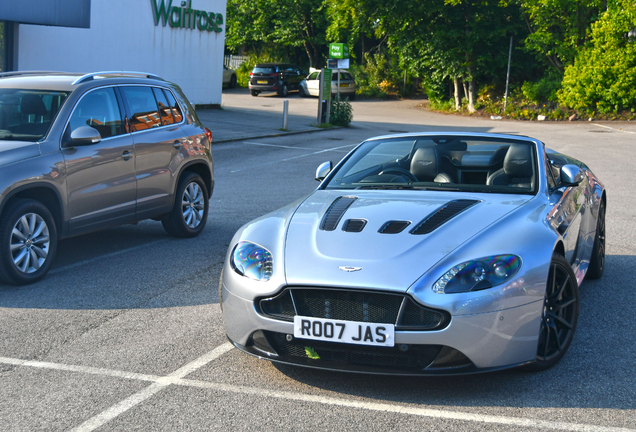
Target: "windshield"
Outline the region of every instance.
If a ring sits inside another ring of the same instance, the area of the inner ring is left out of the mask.
[[[52,122],[67,96],[69,92],[22,89],[11,89],[1,88],[0,93],[0,140],[37,141],[46,135]]]
[[[535,144],[531,142],[487,137],[453,136],[410,136],[373,140],[363,143],[335,173],[325,188],[330,189],[406,189],[464,191],[493,193],[536,194],[537,177]]]

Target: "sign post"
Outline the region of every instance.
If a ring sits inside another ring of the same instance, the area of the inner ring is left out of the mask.
[[[322,118],[325,117],[324,124],[329,122],[329,116],[331,95],[331,91],[332,69],[325,68],[320,74],[319,108],[318,109],[318,119],[317,124],[323,124]]]

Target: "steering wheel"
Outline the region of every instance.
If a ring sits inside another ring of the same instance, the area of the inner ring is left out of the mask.
[[[414,182],[419,182],[419,179],[409,171],[405,169],[397,167],[393,167],[385,170],[379,173],[378,175],[388,174],[390,173],[404,176],[408,178],[410,180]]]

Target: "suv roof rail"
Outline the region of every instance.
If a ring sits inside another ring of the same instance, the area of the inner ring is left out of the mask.
[[[14,76],[29,75],[52,74],[67,74],[66,72],[56,71],[48,71],[32,70],[28,70],[26,71],[16,71],[0,72],[0,78],[2,78]]]
[[[100,76],[108,75],[113,76],[120,76],[141,77],[145,77],[145,78],[162,80],[164,79],[154,74],[144,72],[124,71],[100,71],[102,72],[97,72],[86,74],[76,79],[71,85],[76,85],[81,83],[95,79],[95,77]]]

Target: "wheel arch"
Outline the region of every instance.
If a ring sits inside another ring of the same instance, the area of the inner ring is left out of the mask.
[[[184,166],[178,176],[175,184],[178,184],[180,180],[186,173],[191,172],[199,175],[203,180],[205,184],[208,191],[208,198],[212,197],[214,185],[214,181],[212,173],[208,165],[201,162],[193,161],[193,162]]]
[[[32,199],[45,205],[52,215],[54,219],[59,238],[63,238],[64,219],[64,210],[63,201],[59,192],[56,188],[46,183],[35,183],[19,187],[10,192],[0,205],[0,215],[3,214],[7,204],[17,199]]]

